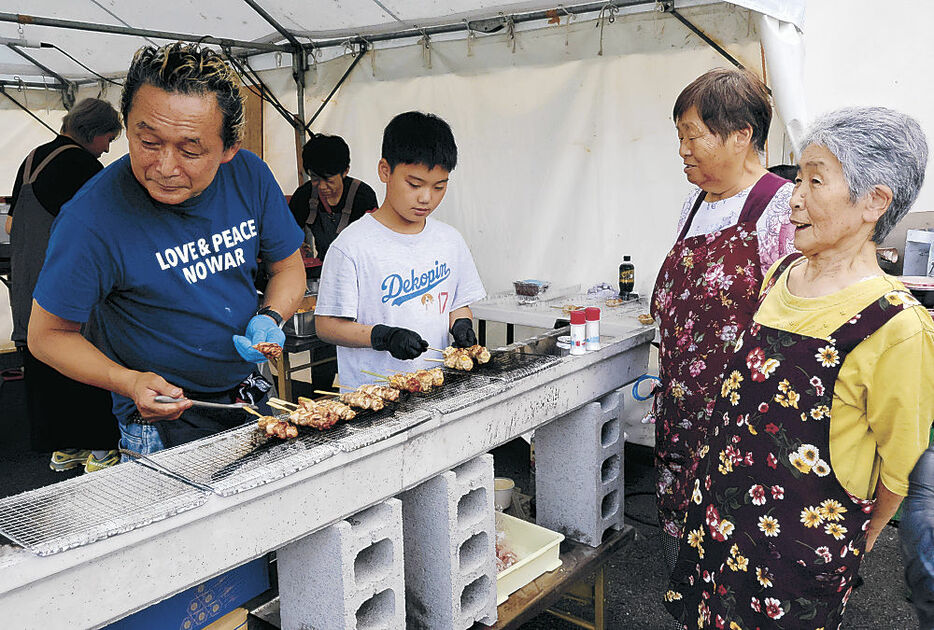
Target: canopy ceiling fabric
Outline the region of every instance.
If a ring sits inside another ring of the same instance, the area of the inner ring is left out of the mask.
[[[375,35],[505,16],[557,8],[556,0],[528,0],[524,2],[497,2],[493,0],[334,0],[311,3],[299,0],[255,0],[273,19],[302,43],[337,38]],[[161,0],[7,0],[2,8],[4,13],[191,35],[197,37],[204,35],[251,42],[284,43],[286,38],[245,1]],[[55,74],[69,81],[96,81],[94,73],[115,78],[123,74],[134,51],[143,45],[165,43],[162,39],[0,21],[0,42],[7,44],[12,40],[25,40],[25,45],[15,48],[33,59],[34,63],[9,46],[0,46],[0,81],[15,82],[22,80],[36,86],[57,84]],[[805,0],[731,0],[735,4],[793,24],[802,31]],[[617,0],[606,7],[640,4],[653,9],[653,3],[645,0]],[[703,3],[711,0],[675,0],[675,8]],[[572,9],[585,3],[569,2],[562,5]],[[57,46],[36,48],[40,42]],[[78,60],[93,72],[70,59],[69,55]]]

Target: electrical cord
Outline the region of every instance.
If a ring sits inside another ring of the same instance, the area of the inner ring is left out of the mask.
[[[112,80],[94,71],[86,65],[64,50],[52,43],[42,42],[40,47],[52,48],[58,51],[77,64],[95,76],[114,85],[121,86],[124,84],[123,83]]]

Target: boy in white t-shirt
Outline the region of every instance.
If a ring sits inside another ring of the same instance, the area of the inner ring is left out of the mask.
[[[467,347],[476,343],[469,304],[486,296],[468,247],[457,229],[428,217],[441,202],[457,160],[456,146],[450,126],[437,116],[412,111],[396,116],[384,130],[381,159],[378,166],[379,179],[386,184],[386,198],[378,209],[348,226],[331,244],[323,266],[315,313],[316,333],[322,340],[337,345],[338,369],[341,385],[352,387],[374,380],[361,370],[385,374],[438,366],[421,357],[428,347],[441,348],[447,347],[449,330],[455,346]]]

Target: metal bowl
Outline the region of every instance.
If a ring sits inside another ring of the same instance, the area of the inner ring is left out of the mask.
[[[297,312],[288,320],[284,323],[283,330],[286,334],[301,337],[306,337],[315,335],[314,315],[314,311],[310,310],[305,312]]]

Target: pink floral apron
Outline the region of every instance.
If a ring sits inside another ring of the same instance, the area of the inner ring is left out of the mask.
[[[719,390],[724,368],[738,337],[752,319],[762,278],[756,223],[779,188],[787,182],[778,176],[766,173],[754,186],[747,198],[737,223],[729,228],[705,235],[684,238],[706,194],[701,191],[674,246],[665,259],[656,281],[650,310],[660,327],[659,374],[661,382],[654,400],[655,429],[656,495],[660,524],[669,535],[680,536],[698,459],[698,451],[705,444],[709,419]]]
[[[830,414],[837,375],[847,354],[898,312],[917,303],[909,294],[895,290],[863,310],[825,339],[807,337],[752,323],[736,345],[712,415],[709,447],[705,447],[692,494],[677,564],[665,600],[667,609],[688,628],[763,629],[838,628],[865,545],[867,528],[875,501],[856,498],[841,486],[830,465]],[[799,254],[787,257],[774,277],[785,271]]]

